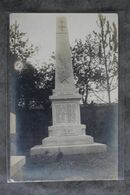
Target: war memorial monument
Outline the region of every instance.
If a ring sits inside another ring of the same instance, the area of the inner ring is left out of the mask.
[[[44,138],[41,145],[38,145],[31,148],[31,156],[38,155],[49,155],[47,156],[56,155],[60,153],[66,155],[92,153],[102,152],[106,151],[106,145],[104,144],[94,142],[94,138],[92,136],[86,135],[86,125],[81,124],[80,113],[80,103],[81,97],[76,89],[74,80],[72,64],[71,53],[69,42],[69,38],[67,24],[67,19],[63,16],[59,16],[61,17],[57,17],[56,26],[56,63],[55,84],[55,88],[53,91],[53,95],[49,97],[52,102],[52,117],[53,125],[48,127],[48,137]]]

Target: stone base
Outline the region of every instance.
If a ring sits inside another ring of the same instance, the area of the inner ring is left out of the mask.
[[[16,174],[20,176],[17,176],[22,179],[22,171],[21,171],[23,166],[25,165],[25,156],[11,156],[10,161],[10,176],[11,178],[10,179],[16,175]]]
[[[65,146],[76,145],[93,144],[94,141],[92,136],[84,135],[81,135],[77,136],[64,136],[58,137],[54,136],[50,137],[52,136],[43,139],[42,142],[43,147],[54,146],[54,147],[57,146]]]
[[[74,145],[62,146],[46,146],[46,147],[42,145],[34,146],[36,147],[31,148],[31,156],[38,155],[48,156],[59,155],[57,154],[61,153],[65,155],[82,154],[90,153],[94,153],[105,152],[106,150],[106,146],[107,145],[98,143],[95,143],[91,144]]]
[[[73,136],[86,135],[86,125],[80,124],[73,124],[75,125],[69,124],[66,125],[64,124],[65,125],[61,124],[60,125],[56,125],[50,126],[48,128],[49,135],[50,137],[54,136],[57,137],[68,136],[66,137],[70,136]]]

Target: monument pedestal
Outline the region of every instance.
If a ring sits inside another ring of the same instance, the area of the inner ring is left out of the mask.
[[[31,155],[55,156],[61,153],[65,155],[79,154],[88,153],[95,153],[102,152],[106,151],[106,146],[105,144],[95,143],[93,137],[88,135],[86,135],[85,130],[86,129],[85,125],[80,124],[80,106],[79,102],[80,100],[80,96],[75,94],[68,95],[64,94],[64,96],[58,95],[59,96],[54,95],[49,98],[53,101],[52,102],[53,126],[48,127],[49,137],[43,139],[42,141],[42,145],[36,146],[32,148],[31,149]]]

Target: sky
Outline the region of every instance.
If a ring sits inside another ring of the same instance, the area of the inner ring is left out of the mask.
[[[38,60],[41,62],[48,61],[53,51],[54,52],[55,52],[56,42],[56,17],[59,15],[63,15],[67,17],[68,26],[69,32],[69,39],[71,47],[74,43],[76,39],[80,39],[84,40],[85,36],[92,32],[93,30],[98,31],[98,28],[96,22],[97,18],[97,14],[74,14],[76,13],[68,14],[65,13],[59,14],[34,13],[13,13],[11,14],[10,15],[10,24],[13,24],[16,20],[20,26],[21,27],[19,27],[22,32],[26,32],[28,37],[29,37],[30,43],[32,43],[39,48],[39,51],[36,56],[33,57],[33,61]],[[115,22],[117,26],[118,23],[118,18],[117,14],[104,14],[111,23]]]
[[[51,13],[14,13],[10,14],[10,25],[14,23],[16,20],[19,25],[21,25],[19,27],[20,31],[27,33],[27,37],[29,38],[30,44],[31,42],[34,46],[38,46],[39,50],[32,59],[28,59],[35,64],[37,62],[40,64],[51,61],[51,57],[52,52],[55,52],[56,44],[56,17],[60,15],[62,15],[66,16],[68,25],[69,37],[70,45],[73,46],[75,41],[75,39],[80,39],[84,40],[86,35],[87,35],[93,31],[93,30],[98,31],[98,27],[96,22],[98,18],[98,14],[96,13],[59,13],[61,14]],[[115,22],[115,23],[118,28],[118,15],[115,13],[106,13],[105,15],[107,19],[110,23]],[[112,98],[117,99],[117,89]]]

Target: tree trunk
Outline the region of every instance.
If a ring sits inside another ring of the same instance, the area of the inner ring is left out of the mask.
[[[83,100],[83,104],[87,104],[88,98],[88,84],[85,85],[84,95],[82,96],[84,96]]]
[[[105,51],[105,47],[104,49],[104,60],[106,73],[106,77],[107,87],[108,101],[109,105],[111,102],[110,89],[109,76],[108,71],[107,60],[105,54],[106,56]]]
[[[102,42],[103,52],[104,57],[104,61],[106,76],[107,88],[108,100],[109,105],[111,103],[110,90],[109,76],[108,69],[107,61],[106,56],[105,44],[104,35],[104,30],[102,25],[101,28],[101,33],[102,37],[101,35]]]

